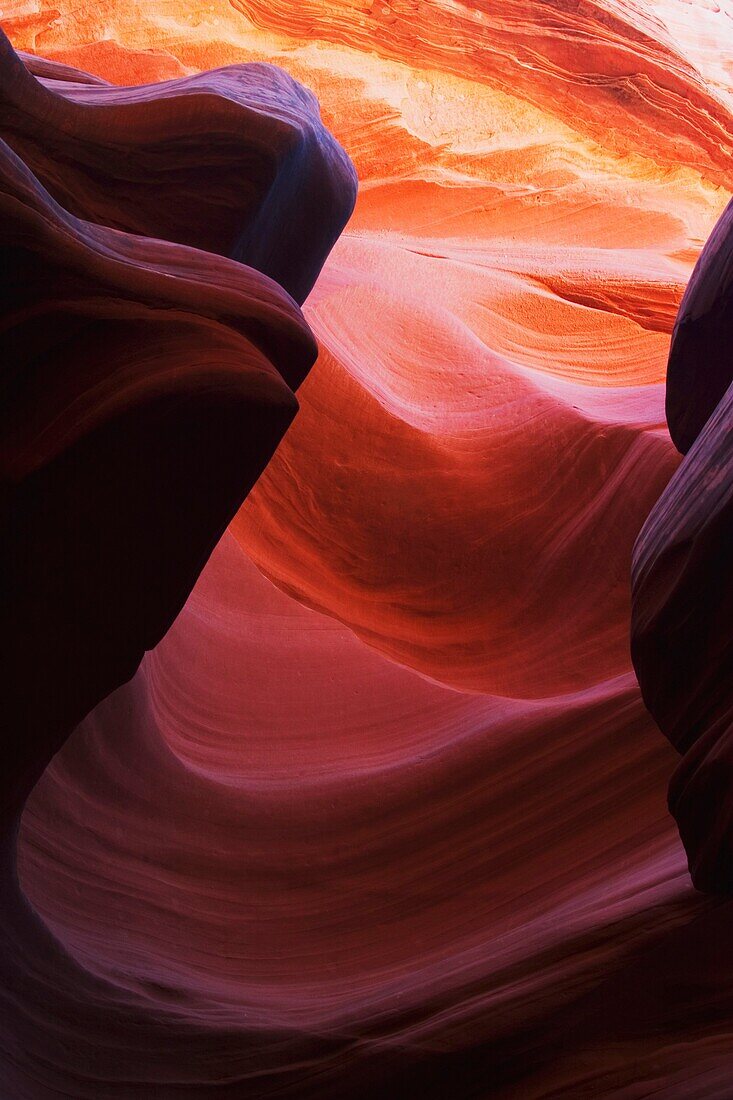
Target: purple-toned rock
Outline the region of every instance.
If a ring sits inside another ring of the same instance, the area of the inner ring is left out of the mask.
[[[677,820],[695,885],[704,891],[733,891],[733,583],[730,576],[733,559],[733,240],[733,205],[729,205],[704,249],[682,303],[670,355],[667,396],[670,430],[679,449],[688,453],[646,521],[636,544],[632,569],[633,595],[632,656],[646,704],[663,732],[683,757],[669,788],[669,807]]]
[[[191,246],[237,259],[278,281],[298,302],[304,301],[351,212],[356,197],[356,176],[350,160],[322,124],[316,98],[279,68],[265,64],[238,65],[161,83],[129,88],[114,86],[61,65],[27,59],[38,78],[28,69],[0,29],[0,136],[12,147],[50,193],[69,213],[110,227]]]

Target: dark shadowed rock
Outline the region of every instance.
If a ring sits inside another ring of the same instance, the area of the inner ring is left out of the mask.
[[[717,223],[696,264],[681,304],[674,329],[667,370],[666,412],[670,434],[679,451],[686,455],[733,379],[733,203],[731,201]]]
[[[633,587],[632,656],[646,705],[682,758],[669,788],[669,802],[686,848],[693,881],[703,891],[733,891],[733,586],[730,573],[733,556],[733,232],[733,205],[727,206],[697,264],[680,309],[669,360],[667,403],[670,430],[679,449],[688,454],[645,522],[636,544],[632,569]]]
[[[92,708],[133,675],[146,649],[154,647],[172,623],[227,524],[270,459],[298,408],[294,392],[316,359],[316,344],[291,293],[303,299],[354,203],[354,175],[345,155],[321,126],[314,97],[272,66],[247,66],[146,88],[121,90],[68,68],[34,60],[32,76],[3,36],[0,42],[0,205],[0,391],[3,669],[0,864],[0,1093],[22,1100],[57,1094],[100,1097],[116,1077],[125,1095],[150,1095],[150,1082],[161,1074],[178,1081],[182,1059],[188,1059],[188,1087],[176,1095],[197,1096],[201,1067],[227,1050],[246,1076],[248,1056],[240,1040],[193,1027],[172,1034],[171,1017],[150,1012],[141,1000],[94,977],[69,957],[31,909],[18,887],[15,846],[19,818],[28,793],[69,734]],[[63,1080],[55,1063],[60,1050],[71,1051]],[[144,1062],[149,1076],[139,1089],[133,1079]]]

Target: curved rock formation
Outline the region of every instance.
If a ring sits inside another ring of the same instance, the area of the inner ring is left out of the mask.
[[[669,801],[688,854],[693,881],[702,890],[731,892],[733,886],[733,588],[728,579],[733,550],[733,388],[733,207],[729,205],[705,246],[682,301],[671,347],[667,388],[667,409],[672,437],[687,456],[646,521],[635,548],[632,653],[645,701],[661,729],[683,756],[670,786]]]
[[[5,142],[2,151],[4,341],[4,499],[10,555],[8,621],[14,622],[7,715],[22,779],[5,811],[12,817],[62,737],[97,702],[132,674],[143,653],[164,634],[232,513],[269,460],[297,408],[293,393],[315,359],[315,344],[292,298],[268,278],[244,265],[180,245],[181,240],[250,256],[305,292],[353,202],[353,171],[341,150],[321,126],[314,98],[273,67],[237,68],[146,89],[118,89],[49,62],[34,66],[58,94],[31,76],[2,35],[0,64]],[[41,667],[45,670],[43,692],[31,689]],[[54,201],[33,170],[72,211]],[[103,227],[146,231],[150,239]],[[317,199],[324,214],[320,223],[310,207]],[[226,156],[216,152],[220,133]]]
[[[355,174],[346,156],[321,123],[314,96],[274,66],[233,67],[178,80],[134,88],[118,88],[47,64],[38,68],[38,79],[28,70],[0,30],[0,104],[2,135],[62,206],[71,213],[114,228],[184,244],[237,259],[278,281],[297,301],[303,302],[354,205]]]
[[[403,1097],[405,1080],[426,1096],[481,1095],[487,1073],[496,1091],[545,1062],[549,1032],[563,1034],[578,996],[689,913],[691,897],[658,793],[672,753],[652,731],[630,674],[583,694],[539,703],[460,693],[434,684],[380,656],[339,624],[301,606],[266,582],[227,534],[174,627],[128,684],[83,722],[38,786],[24,817],[21,874],[26,894],[83,971],[100,979],[147,1006],[155,1022],[137,1066],[162,1096],[231,1095]],[[68,999],[68,975],[51,977],[52,997],[65,996],[66,1013],[43,1022],[59,1043],[43,1063],[44,1078],[80,1096],[146,1095],[121,1078],[98,1084],[95,1065],[110,1066],[116,1040],[121,1075],[131,1056],[125,1016],[119,1032],[96,1027],[96,1064]],[[168,1049],[155,1049],[163,1020],[171,1031]],[[640,913],[635,881],[643,885],[650,911]],[[191,1051],[173,1057],[187,1033]],[[68,1059],[60,1043],[82,1053]]]
[[[125,1073],[147,1044],[159,1045],[168,1074],[173,1073],[169,1023],[114,985],[96,979],[69,959],[16,888],[15,842],[20,812],[31,789],[73,728],[101,700],[133,675],[146,649],[154,647],[170,625],[234,512],[268,462],[298,408],[293,393],[316,358],[316,344],[293,298],[266,273],[180,242],[196,238],[194,211],[210,222],[211,246],[222,246],[236,228],[233,251],[278,271],[297,293],[305,294],[353,201],[353,173],[340,150],[319,124],[314,99],[273,68],[238,69],[199,80],[197,93],[178,83],[126,96],[81,73],[36,66],[69,95],[51,93],[28,74],[3,38],[0,162],[0,245],[3,324],[2,483],[4,671],[0,947],[3,992],[0,1019],[4,1090],[15,1097],[40,1097],[61,1088],[65,1095],[103,1095],[102,1079]],[[216,141],[204,142],[206,109],[215,122],[218,106],[231,125],[229,170],[216,171]],[[247,188],[247,142],[253,142],[269,174]],[[73,1043],[77,1063],[51,1069],[55,1042]],[[75,210],[71,213],[48,192],[45,183]],[[206,187],[212,172],[226,187]]]
[[[645,703],[667,737],[684,757],[670,784],[669,801],[688,854],[693,881],[702,890],[731,892],[733,885],[733,593],[728,578],[733,547],[733,456],[730,437],[733,424],[733,394],[729,388],[647,520],[637,542],[634,559],[634,613],[632,627],[632,652]]]
[[[5,812],[16,812],[59,742],[93,705],[134,673],[145,649],[155,644],[170,624],[231,515],[273,453],[297,407],[291,390],[316,357],[313,341],[295,305],[282,290],[257,273],[227,261],[155,241],[115,233],[76,219],[57,206],[22,162],[4,143],[0,148],[4,322],[3,495],[7,596],[8,688],[3,701],[16,769],[6,772]]]
[[[728,205],[707,242],[694,269],[681,304],[674,328],[667,373],[666,414],[671,436],[681,454],[687,454],[733,380],[731,353],[733,346],[733,202]]]
[[[386,655],[455,688],[522,697],[545,697],[585,688],[628,669],[628,564],[640,521],[659,496],[676,463],[668,442],[656,431],[663,411],[658,386],[604,388],[521,364],[487,347],[494,303],[513,279],[490,264],[473,271],[466,248],[433,246],[433,255],[415,255],[419,244],[350,239],[339,245],[308,306],[308,317],[323,349],[317,370],[305,386],[302,416],[231,529],[248,553],[266,574],[303,603],[336,616]],[[415,285],[439,304],[433,311],[412,293]],[[379,307],[378,339],[369,337],[370,318]],[[629,508],[627,485],[635,480],[634,505]]]
[[[21,1099],[146,1097],[438,1098],[640,1096],[728,1100],[731,1079],[730,910],[695,892],[664,794],[676,756],[645,712],[628,656],[630,551],[637,533],[680,461],[664,425],[664,377],[674,316],[700,249],[727,202],[733,117],[728,58],[732,24],[724,5],[680,4],[423,4],[205,4],[9,0],[7,25],[19,47],[121,84],[158,81],[242,62],[275,62],[316,93],[325,119],[358,168],[361,198],[304,308],[320,346],[320,360],[299,391],[300,415],[218,546],[176,622],[129,682],[90,712],[48,768],[28,801],[18,841],[21,893],[5,893],[0,997],[7,1088]],[[58,97],[80,81],[32,58],[27,63]],[[119,91],[84,77],[83,97],[154,95]]]

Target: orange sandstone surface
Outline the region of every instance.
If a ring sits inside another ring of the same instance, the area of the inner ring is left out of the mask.
[[[672,324],[695,259],[733,190],[733,7],[726,2],[478,0],[238,0],[71,3],[3,0],[1,21],[16,47],[123,84],[154,82],[238,62],[272,61],[317,94],[324,121],[357,166],[358,206],[303,308],[321,352],[299,394],[300,412],[167,637],[144,661],[135,679],[93,712],[45,775],[28,804],[21,840],[21,878],[29,898],[75,959],[98,975],[191,1018],[246,1035],[287,1033],[282,1063],[270,1047],[243,1070],[212,1058],[200,1088],[246,1078],[252,1096],[287,1095],[408,1097],[406,1073],[418,1095],[487,1096],[725,1096],[733,1008],[722,984],[698,982],[684,960],[704,954],[709,903],[695,897],[664,794],[674,755],[644,713],[628,655],[631,546],[680,460],[664,427],[664,377]],[[666,976],[641,1004],[644,969]],[[133,766],[123,750],[126,736],[148,770]]]

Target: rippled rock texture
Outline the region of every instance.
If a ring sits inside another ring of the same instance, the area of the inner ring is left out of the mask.
[[[629,660],[631,550],[645,520],[677,483],[680,458],[665,427],[665,378],[672,328],[697,256],[729,200],[733,103],[728,62],[733,24],[726,6],[664,0],[628,3],[270,3],[101,0],[95,7],[14,0],[2,6],[6,28],[45,90],[68,101],[77,129],[94,96],[117,117],[171,88],[209,89],[209,68],[274,63],[316,94],[326,124],[357,166],[360,200],[303,306],[320,356],[298,392],[300,412],[243,507],[238,510],[174,624],[128,682],[92,709],[45,771],[25,807],[18,844],[19,893],[6,904],[3,996],[6,1066],[18,1097],[455,1097],[730,1097],[733,916],[694,890],[665,791],[677,757],[646,712]],[[249,134],[236,135],[204,94],[207,112],[186,120],[199,152],[174,143],[178,165],[199,168],[205,119],[216,110],[218,181],[248,227],[260,224],[247,204],[266,200],[267,168]],[[168,228],[114,226],[223,252],[252,240],[217,219],[217,193],[200,196],[212,216],[192,219],[189,193],[172,186],[128,205],[128,217],[166,217]],[[62,206],[74,200],[41,174],[47,150],[23,104],[9,115],[34,172]],[[251,250],[238,255],[303,299],[318,265],[285,274]],[[86,194],[97,202],[119,175],[94,155]],[[345,197],[322,239],[327,251],[350,203]],[[156,169],[135,142],[130,176]],[[252,90],[231,93],[246,111],[261,112]],[[235,185],[238,157],[248,158],[247,191]],[[331,179],[351,179],[335,153]]]

